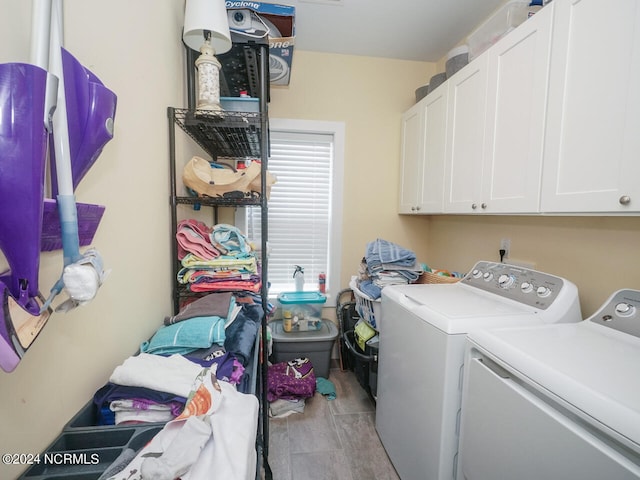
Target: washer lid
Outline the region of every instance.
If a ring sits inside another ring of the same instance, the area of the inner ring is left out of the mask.
[[[524,304],[500,297],[460,283],[453,284],[430,284],[424,285],[416,284],[387,287],[383,289],[383,311],[385,307],[385,298],[399,304],[420,318],[448,334],[465,334],[478,328],[487,328],[511,325],[529,325],[533,323],[539,323],[543,321],[537,310]]]
[[[622,441],[632,442],[631,447],[640,452],[640,376],[637,369],[640,364],[640,338],[610,329],[589,321],[583,321],[578,323],[546,325],[472,332],[469,336],[469,341],[511,370],[528,378],[538,385],[538,390],[551,392],[584,413],[587,420],[600,428],[607,427],[620,435]]]

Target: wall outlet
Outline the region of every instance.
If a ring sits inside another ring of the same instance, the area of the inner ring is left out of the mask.
[[[503,261],[507,260],[509,258],[510,250],[510,239],[508,238],[502,238],[500,242],[500,250],[504,250],[505,252],[504,256],[500,259]]]

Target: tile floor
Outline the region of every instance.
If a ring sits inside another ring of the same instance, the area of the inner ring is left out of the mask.
[[[275,480],[400,480],[388,458],[375,430],[375,404],[359,384],[353,372],[331,368],[329,378],[335,386],[337,396],[336,400],[328,400],[319,393],[307,400],[304,413],[291,415],[284,418],[271,418],[269,424],[269,463]]]

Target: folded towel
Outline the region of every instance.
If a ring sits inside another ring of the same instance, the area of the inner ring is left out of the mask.
[[[210,242],[210,235],[212,228],[201,222],[191,219],[181,221],[178,225],[176,235],[176,239],[178,247],[178,258],[181,259],[189,253],[191,253],[205,259],[212,259],[218,257],[221,252]]]
[[[377,239],[367,244],[365,256],[368,265],[375,265],[382,264],[386,265],[391,264],[404,267],[413,268],[416,264],[416,256],[414,252],[398,245],[392,242],[381,239]]]
[[[142,343],[140,346],[140,351],[145,353],[164,354],[184,354],[189,353],[197,349],[210,347],[213,343],[223,345],[225,340],[225,328],[224,330],[225,319],[217,316],[208,316],[204,317],[196,317],[181,321],[179,323],[159,328],[150,340]]]
[[[188,360],[181,355],[172,355],[168,357],[144,353],[127,358],[122,364],[114,369],[109,381],[118,385],[133,386],[138,386],[172,394],[187,398],[191,391],[194,381],[203,368],[199,365]]]
[[[217,293],[209,294],[194,301],[183,307],[177,315],[165,317],[164,322],[165,325],[170,325],[180,321],[196,317],[207,316],[218,316],[226,319],[235,304],[235,300],[231,292],[226,292],[222,293]]]

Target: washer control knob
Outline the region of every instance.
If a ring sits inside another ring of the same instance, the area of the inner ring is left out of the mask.
[[[500,287],[506,289],[513,285],[514,281],[514,279],[511,275],[505,274],[501,274],[498,279],[498,283]]]
[[[622,302],[618,303],[615,307],[615,312],[618,316],[623,317],[629,317],[634,315],[636,310],[636,308],[632,305],[628,303]]]
[[[482,276],[482,272],[478,269],[474,269],[472,272],[472,277],[478,279],[476,278],[480,278]]]
[[[533,286],[531,283],[524,281],[521,285],[521,291],[524,293],[529,293],[533,291]]]
[[[544,298],[550,295],[551,291],[548,287],[543,286],[539,286],[536,290],[536,294],[540,297]]]
[[[492,280],[494,275],[493,274],[492,272],[486,272],[485,274],[484,272],[483,279],[487,282],[488,282]]]

